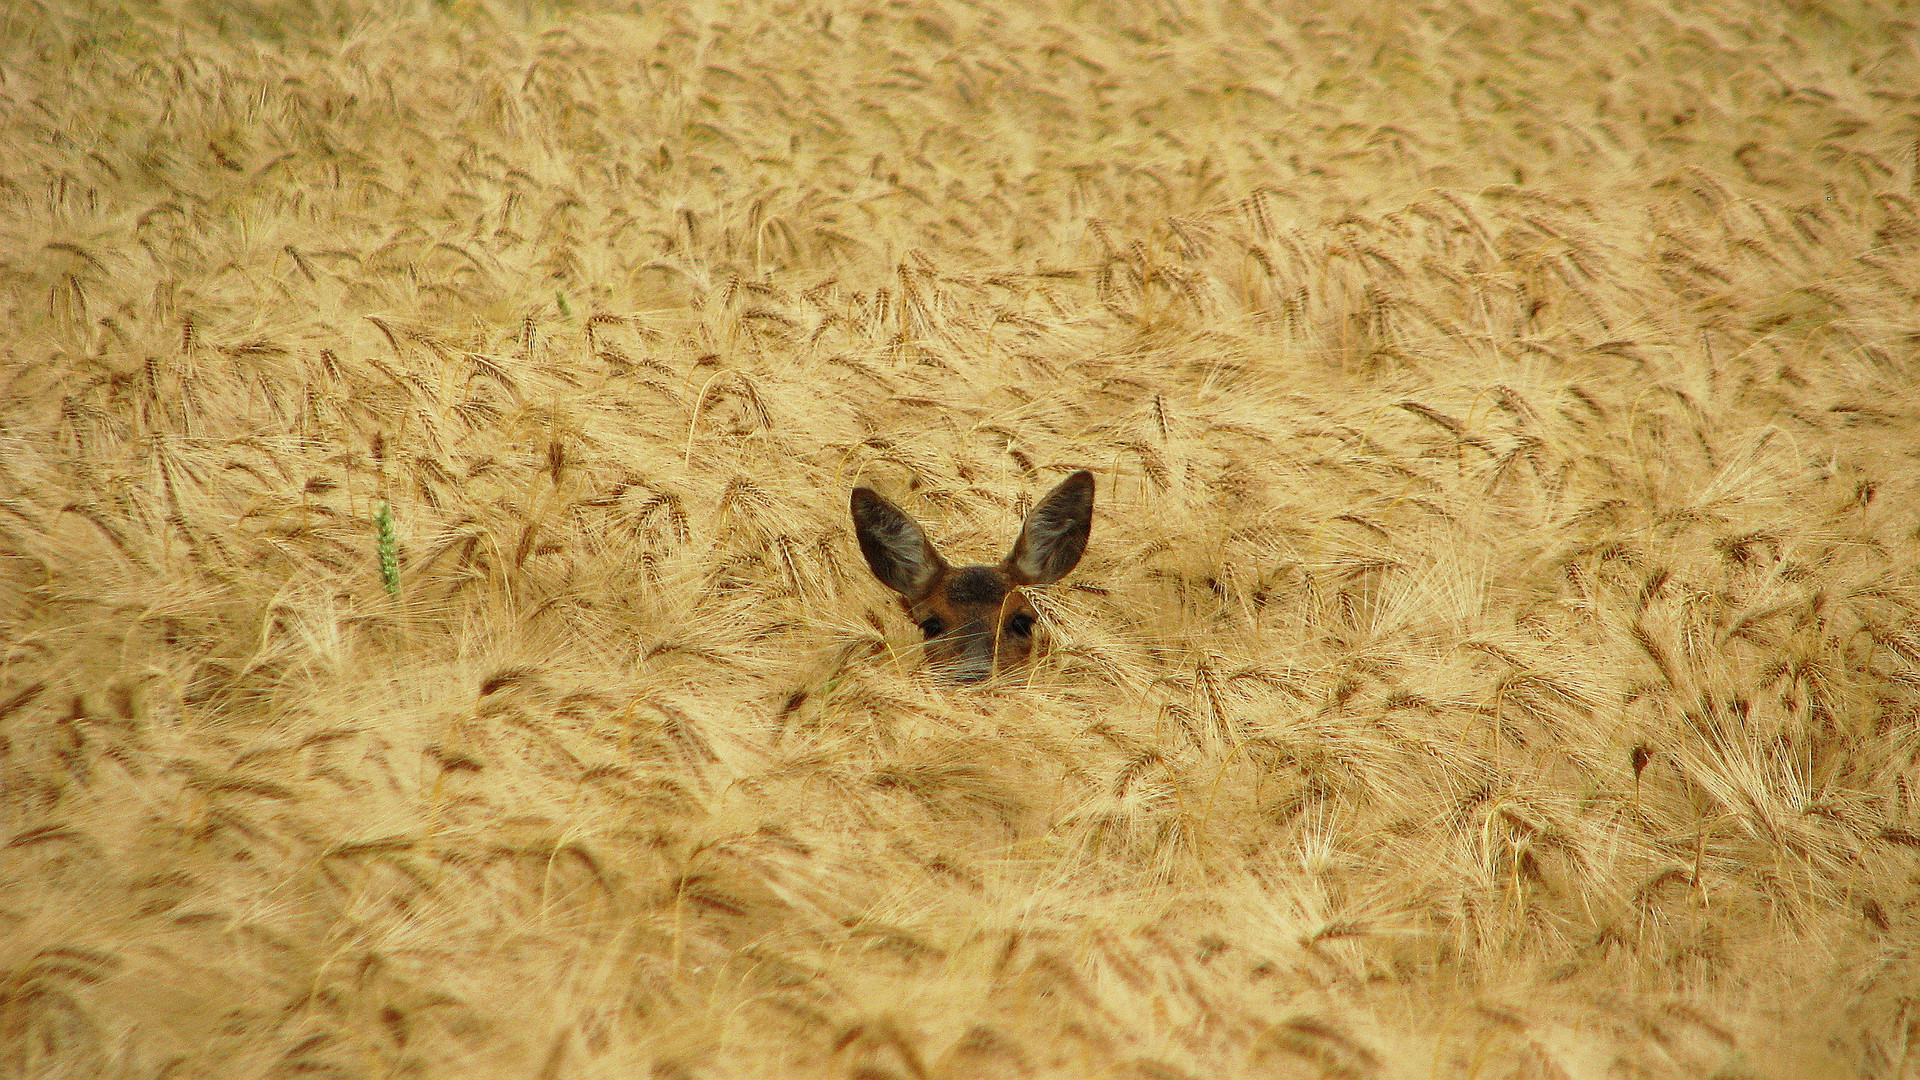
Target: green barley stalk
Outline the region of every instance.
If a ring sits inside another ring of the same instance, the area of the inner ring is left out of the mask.
[[[377,505],[374,517],[378,538],[377,547],[382,581],[386,591],[397,599],[400,593],[397,552],[397,542],[393,528],[393,519],[389,504],[382,502]]]

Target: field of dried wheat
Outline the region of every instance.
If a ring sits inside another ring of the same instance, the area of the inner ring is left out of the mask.
[[[1093,1078],[1786,1078],[1920,1076],[1920,160],[1915,8],[1877,1],[1372,4],[1166,0],[716,0],[688,3],[36,1],[0,13],[0,1077]],[[1035,594],[1051,653],[978,689],[944,685],[919,669],[918,634],[860,558],[846,508],[856,484],[894,498],[956,559],[998,560],[1033,500],[1082,467],[1098,481],[1092,545],[1073,575]]]

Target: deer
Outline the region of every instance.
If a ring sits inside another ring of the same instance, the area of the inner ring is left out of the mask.
[[[907,614],[925,634],[925,656],[933,673],[960,683],[976,683],[1026,664],[1044,643],[1036,612],[1024,592],[1027,587],[1051,584],[1072,571],[1083,557],[1090,535],[1095,486],[1091,472],[1080,469],[1066,478],[1027,513],[1009,554],[999,564],[953,567],[941,556],[916,519],[870,488],[854,487],[849,501],[859,546],[874,577],[897,594]]]

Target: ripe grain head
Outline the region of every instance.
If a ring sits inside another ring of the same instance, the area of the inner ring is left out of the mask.
[[[1820,1076],[1902,1060],[1916,694],[1912,135],[1898,109],[1915,78],[1888,9],[1628,8],[1578,17],[1492,4],[1405,10],[725,4],[698,13],[457,3],[420,13],[378,5],[243,12],[43,9],[1,26],[5,360],[0,389],[0,941],[7,1054],[26,1074],[484,1069],[508,1075],[1483,1075],[1487,1070]],[[955,561],[996,561],[1032,500],[1081,467],[1100,477],[1092,545],[1072,576],[1034,595],[1055,646],[1020,678],[965,692],[924,677],[913,632],[859,562],[844,504],[857,483],[896,493]],[[398,555],[397,596],[382,577],[378,506]]]

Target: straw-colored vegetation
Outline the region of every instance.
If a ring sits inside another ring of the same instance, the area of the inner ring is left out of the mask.
[[[181,3],[10,6],[0,16],[0,787],[0,1073],[7,1076],[994,1077],[1898,1077],[1919,1071],[1920,708],[1917,130],[1913,13],[1874,3],[1379,4],[820,2],[665,5]],[[1037,667],[977,691],[919,674],[915,633],[853,546],[846,493],[868,483],[909,508],[950,556],[998,559],[1030,501],[1077,467],[1099,477],[1093,544],[1077,572],[1036,598],[1056,645]]]

